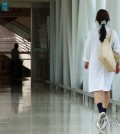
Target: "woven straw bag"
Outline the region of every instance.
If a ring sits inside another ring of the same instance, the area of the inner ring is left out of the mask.
[[[98,57],[98,58],[103,65],[107,70],[107,71],[111,72],[115,72],[116,70],[116,62],[113,50],[112,49],[112,37],[113,31],[111,28],[107,38],[105,38],[102,44],[100,53]]]

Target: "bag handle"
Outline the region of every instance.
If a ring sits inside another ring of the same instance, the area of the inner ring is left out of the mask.
[[[112,38],[113,30],[111,29],[110,28],[109,33],[107,38],[109,41],[111,45],[112,42]]]

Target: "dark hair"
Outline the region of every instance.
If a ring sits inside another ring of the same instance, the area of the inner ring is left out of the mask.
[[[96,22],[97,20],[100,26],[102,21],[106,21],[106,25],[107,23],[110,19],[109,15],[107,11],[103,9],[100,9],[97,13],[96,18]],[[102,24],[102,25],[99,32],[100,37],[99,38],[99,39],[102,43],[106,37],[107,32],[106,31],[105,24]]]
[[[19,48],[18,47],[18,43],[15,43],[14,46],[15,49]]]

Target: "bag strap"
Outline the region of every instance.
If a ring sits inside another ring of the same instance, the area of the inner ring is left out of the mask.
[[[110,28],[109,33],[107,37],[108,41],[109,39],[110,45],[112,42],[112,38],[113,30],[111,29]]]

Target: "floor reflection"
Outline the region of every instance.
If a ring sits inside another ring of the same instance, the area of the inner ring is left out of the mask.
[[[17,93],[21,95],[22,95],[22,81],[12,81],[11,84],[11,93]]]
[[[98,112],[96,108],[96,104],[95,106],[93,98],[90,98],[72,91],[67,91],[67,90],[51,88],[48,86],[41,84],[38,85],[36,84],[31,87],[30,83],[30,79],[25,79],[27,80],[13,82],[11,83],[10,90],[7,92],[0,92],[0,107],[1,105],[0,112],[0,134],[55,134],[119,134],[120,132],[120,128],[119,126],[115,127],[107,125],[106,129],[99,131],[96,126],[96,122],[98,118]],[[118,106],[116,111],[116,106],[112,105],[108,108],[110,108],[110,113],[108,110],[108,118],[110,123],[114,122],[118,118],[120,118],[120,109]]]
[[[94,102],[93,98],[89,98],[83,95],[75,93],[75,92],[56,89],[51,88],[50,90],[44,87],[37,86],[31,90],[35,91],[36,92],[32,92],[32,110],[31,114],[32,120],[32,128],[33,126],[32,132],[33,134],[37,134],[38,131],[41,134],[117,134],[119,133],[116,133],[120,131],[120,127],[115,128],[113,127],[107,126],[107,128],[103,130],[99,130],[96,126],[96,122],[98,118],[98,113],[96,109],[95,110]]]
[[[16,114],[17,113],[18,113],[19,104],[21,103],[19,103],[21,96],[22,98],[22,81],[12,81],[11,84],[11,102],[12,108]]]

